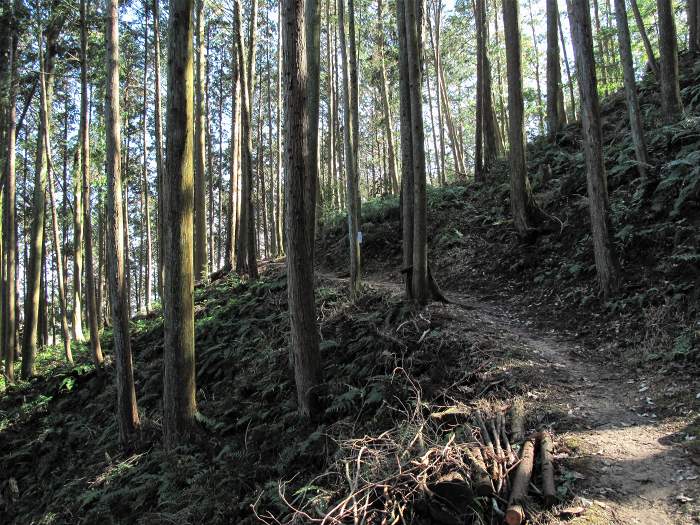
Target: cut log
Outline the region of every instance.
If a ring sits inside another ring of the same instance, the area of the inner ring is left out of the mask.
[[[494,494],[494,490],[490,475],[486,467],[481,451],[477,446],[473,448],[465,448],[465,454],[467,457],[472,468],[472,482],[474,493],[478,496],[490,496]]]
[[[512,449],[510,442],[508,438],[505,426],[505,417],[501,412],[498,417],[500,422],[499,427],[500,434],[504,444],[504,448],[507,454],[507,465],[509,466],[513,464],[517,461],[515,454]]]
[[[545,504],[548,508],[556,503],[556,489],[554,479],[554,470],[552,460],[552,442],[550,434],[543,431],[540,435],[540,452],[541,460],[542,482],[542,490]]]
[[[525,517],[524,504],[526,500],[534,463],[535,449],[533,439],[528,439],[523,443],[521,455],[521,461],[516,471],[515,476],[512,482],[512,488],[506,513],[506,523],[509,525],[520,525],[523,521]]]
[[[500,478],[500,471],[492,440],[491,439],[488,430],[480,413],[477,412],[475,419],[480,431],[481,437],[486,450],[492,461],[491,468],[491,475],[494,481]]]
[[[512,445],[517,445],[524,440],[525,415],[524,406],[522,400],[516,400],[513,404],[510,411],[511,419],[511,441]]]

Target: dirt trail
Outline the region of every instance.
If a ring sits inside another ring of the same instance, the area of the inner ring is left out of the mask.
[[[569,415],[562,426],[554,424],[558,434],[569,446],[576,444],[575,456],[578,501],[587,509],[583,515],[567,523],[595,524],[600,523],[659,525],[663,524],[700,523],[697,504],[700,494],[700,468],[693,464],[680,446],[674,445],[670,437],[683,429],[681,423],[664,423],[656,418],[648,384],[620,365],[603,366],[579,357],[580,349],[574,341],[536,331],[501,306],[481,301],[473,297],[444,290],[446,295],[457,304],[444,305],[435,303],[428,306],[428,312],[447,317],[454,323],[466,323],[473,329],[494,334],[503,344],[520,346],[532,366],[538,372],[533,403],[546,405],[548,410]],[[363,282],[396,295],[402,293],[402,287],[381,276]]]

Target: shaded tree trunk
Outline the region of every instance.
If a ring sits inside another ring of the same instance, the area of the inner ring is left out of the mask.
[[[163,138],[161,108],[162,110],[161,91],[161,65],[159,0],[152,0],[153,14],[154,56],[154,70],[155,76],[154,81],[155,85],[154,102],[155,112],[154,110],[156,143],[157,196],[158,220],[157,226],[158,242],[158,269],[157,279],[158,293],[161,298],[163,297],[163,282],[164,262],[163,243],[164,235],[163,212],[163,206],[162,197],[164,192],[163,183],[164,175]]]
[[[414,214],[414,176],[411,119],[411,108],[409,82],[409,72],[404,0],[396,0],[396,11],[397,31],[399,47],[399,76],[400,104],[401,166],[402,171],[401,184],[401,213],[402,235],[402,272],[405,276],[405,290],[407,299],[413,298],[412,274],[413,256]]]
[[[581,115],[586,159],[589,207],[596,267],[599,286],[603,296],[608,297],[617,290],[618,282],[617,262],[612,241],[612,231],[603,154],[602,132],[593,48],[593,40],[588,0],[568,0],[568,8],[575,54],[581,104]]]
[[[194,150],[195,158],[194,193],[194,277],[196,281],[206,280],[208,276],[207,267],[207,226],[205,157],[206,153],[205,120],[205,41],[204,0],[196,0],[197,11],[196,22],[196,43],[197,51],[196,56],[195,95],[195,135]]]
[[[683,110],[680,94],[678,64],[678,48],[675,22],[672,4],[672,0],[657,0],[657,5],[659,36],[660,71],[661,101],[662,111],[667,122],[674,122],[680,118]]]
[[[105,113],[107,173],[107,214],[108,218],[107,233],[107,258],[115,358],[117,375],[117,416],[120,442],[127,447],[132,436],[140,426],[133,376],[133,367],[129,334],[129,318],[128,295],[125,274],[125,256],[123,232],[124,217],[122,203],[119,77],[119,51],[118,6],[117,0],[107,0],[106,45],[106,58],[107,68]]]
[[[250,86],[253,81],[249,76],[255,72],[253,65],[249,63],[246,69],[243,54],[243,44],[240,13],[234,17],[234,34],[238,35],[238,59],[241,83],[241,167],[241,183],[240,216],[237,255],[236,263],[239,273],[247,272],[252,279],[257,278],[257,270],[255,232],[255,219],[253,203],[253,181],[251,118],[251,104],[253,92]],[[249,39],[249,59],[254,59],[254,45],[250,48],[255,36],[255,16],[251,21],[251,33]],[[257,2],[253,0],[253,14],[257,11]]]
[[[143,288],[144,304],[146,313],[150,313],[150,307],[152,291],[151,277],[152,273],[152,254],[151,231],[150,202],[150,195],[148,179],[147,132],[147,91],[148,69],[148,3],[144,2],[144,57],[143,90],[142,136],[143,150],[142,181],[142,198],[144,210],[143,216],[145,232],[145,245],[144,284]]]
[[[520,26],[517,0],[503,0],[503,18],[506,48],[508,88],[510,162],[511,171],[510,180],[510,192],[511,210],[516,230],[521,237],[528,236],[532,230],[536,208],[530,187],[530,183],[527,175],[524,127],[524,108],[522,79]]]
[[[546,0],[547,44],[547,131],[550,140],[554,140],[557,134],[566,122],[566,115],[562,112],[563,108],[563,97],[561,87],[561,66],[558,39],[559,12],[558,7],[557,0]]]
[[[285,127],[287,140],[285,154],[287,177],[286,189],[288,290],[291,336],[290,341],[299,412],[302,417],[317,417],[320,412],[317,388],[322,378],[319,344],[319,336],[316,318],[313,283],[314,227],[314,216],[318,167],[313,162],[310,127],[316,127],[316,120],[311,119],[310,107],[318,96],[308,90],[314,83],[308,83],[307,59],[320,49],[312,43],[305,47],[304,34],[305,25],[307,38],[314,38],[319,33],[308,25],[319,25],[319,19],[305,21],[304,4],[301,0],[284,0],[281,6],[282,14],[283,71],[285,82]],[[306,12],[310,14],[309,7],[307,2]]]
[[[17,235],[16,212],[16,172],[15,167],[16,145],[16,77],[17,67],[16,52],[18,39],[13,6],[10,6],[10,24],[8,42],[6,73],[8,80],[6,133],[5,140],[5,189],[3,197],[0,201],[4,224],[0,229],[3,243],[0,249],[0,267],[4,261],[2,276],[2,288],[3,296],[0,334],[2,334],[2,351],[0,355],[5,361],[5,374],[8,384],[14,381],[14,363],[17,349],[16,332],[17,327],[16,304]]]
[[[343,97],[345,166],[347,194],[346,203],[347,207],[350,256],[350,294],[355,297],[359,289],[360,282],[361,262],[359,234],[359,225],[360,211],[358,206],[359,200],[359,177],[357,160],[355,156],[357,150],[354,143],[355,137],[354,132],[355,126],[353,121],[355,114],[352,108],[353,100],[351,85],[352,80],[348,46],[345,31],[345,9],[344,0],[338,0],[338,27],[340,42],[343,77]],[[352,38],[349,45],[352,46]],[[288,140],[292,139],[288,135]]]
[[[562,28],[560,13],[557,13],[557,23],[561,47],[563,54],[565,67],[567,75],[569,93],[571,102],[571,121],[576,121],[576,105],[574,93],[573,80],[571,73],[566,45]]]
[[[377,0],[378,34],[378,45],[380,61],[380,84],[384,126],[387,143],[388,167],[392,193],[397,194],[399,190],[396,163],[396,159],[392,128],[392,121],[389,103],[384,54],[384,44],[383,11],[383,0]]]
[[[649,163],[640,108],[638,99],[630,36],[627,15],[625,4],[625,0],[615,0],[615,9],[620,57],[623,69],[625,94],[627,103],[633,142],[640,175],[644,178]]]
[[[429,298],[427,264],[427,219],[426,196],[426,176],[421,81],[422,19],[422,2],[418,0],[408,0],[405,4],[404,10],[406,33],[409,90],[411,109],[411,117],[412,153],[414,174],[413,183],[413,210],[414,214],[413,227],[413,243],[412,282],[413,298],[421,304],[426,304]]]

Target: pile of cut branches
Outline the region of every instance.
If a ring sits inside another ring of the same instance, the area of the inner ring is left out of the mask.
[[[377,436],[367,436],[342,442],[335,463],[325,477],[321,487],[320,478],[294,492],[281,484],[279,494],[292,513],[283,519],[269,514],[256,516],[263,522],[270,524],[292,523],[349,524],[383,524],[458,525],[468,523],[499,523],[505,520],[508,525],[519,525],[526,519],[531,493],[546,506],[552,505],[556,499],[552,458],[552,436],[545,432],[527,435],[523,403],[516,401],[509,407],[502,404],[472,409],[464,406],[438,411],[426,411],[426,404],[418,400],[412,412],[401,410],[406,417],[401,424]],[[538,450],[540,455],[542,487],[538,488],[531,482]]]

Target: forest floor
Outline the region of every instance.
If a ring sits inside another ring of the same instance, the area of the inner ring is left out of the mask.
[[[641,373],[633,368],[600,363],[586,358],[581,346],[570,333],[533,328],[531,319],[525,318],[503,304],[444,289],[451,304],[431,303],[424,312],[425,318],[450,320],[439,325],[444,333],[478,332],[483,336],[494,338],[499,346],[518,348],[515,352],[526,359],[518,363],[517,386],[532,411],[549,414],[549,426],[557,431],[560,450],[567,450],[557,456],[568,464],[561,482],[577,482],[567,507],[558,509],[561,522],[586,524],[602,523],[654,525],[700,523],[700,457],[684,447],[684,441],[696,439],[696,434],[687,428],[693,421],[687,418],[658,418],[654,400],[661,388],[670,391],[679,386]],[[381,274],[366,278],[363,283],[400,297],[403,291],[394,279]],[[693,394],[700,398],[700,383],[695,381]],[[547,515],[547,523],[560,522],[556,515]],[[558,420],[554,414],[566,415]]]

